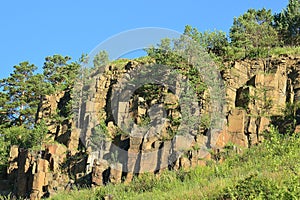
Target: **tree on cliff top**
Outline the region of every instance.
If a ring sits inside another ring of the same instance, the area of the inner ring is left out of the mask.
[[[72,59],[70,57],[66,56],[56,55],[52,55],[54,56],[49,56],[45,58],[45,62],[43,67],[44,71],[45,82],[49,83],[52,85],[53,91],[62,91],[66,89],[70,90],[73,86],[75,80],[78,74],[78,70],[80,69],[80,64],[76,62],[72,62],[70,63],[68,62]]]
[[[216,30],[211,32],[211,31],[200,32],[196,29],[188,25],[186,27],[185,25],[184,35],[189,37],[198,43],[203,48],[209,53],[212,53],[217,56],[224,56],[227,46],[229,45],[227,37],[225,32]]]
[[[295,46],[300,45],[300,1],[298,0],[289,0],[289,2],[286,9],[285,9],[280,13],[275,15],[275,27],[277,30],[281,39],[284,43],[286,45]]]
[[[99,51],[95,56],[93,62],[95,68],[107,65],[109,62],[109,56],[107,52],[105,51]]]
[[[273,16],[270,10],[263,9],[259,10],[249,9],[246,13],[234,19],[233,25],[230,30],[230,34],[231,44],[234,47],[239,51],[245,51],[245,57],[259,56],[265,53],[266,49],[277,45],[278,38],[276,30],[272,27],[273,20]]]

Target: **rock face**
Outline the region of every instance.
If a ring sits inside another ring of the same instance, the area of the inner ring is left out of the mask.
[[[14,186],[14,192],[17,196],[24,197],[30,197],[30,199],[39,199],[43,197],[47,197],[51,192],[58,190],[62,190],[66,186],[69,181],[69,177],[65,174],[61,168],[61,165],[66,157],[67,148],[62,145],[58,144],[53,144],[43,148],[46,149],[38,152],[31,152],[27,150],[17,148],[16,146],[11,147],[11,152],[9,165],[7,173],[9,183]]]
[[[298,72],[300,65],[299,66],[300,57],[293,57],[283,56],[279,58],[271,58],[255,60],[236,61],[232,63],[227,64],[231,67],[223,72],[223,76],[226,85],[227,105],[227,111],[228,115],[227,126],[221,135],[226,139],[222,143],[232,142],[241,146],[250,146],[259,143],[262,139],[262,132],[266,129],[270,122],[270,118],[273,116],[278,116],[282,115],[287,103],[291,103],[298,102],[297,95],[297,85],[299,78]],[[227,136],[223,134],[231,134]]]
[[[228,144],[232,144],[238,149],[250,147],[262,141],[263,131],[267,130],[272,116],[280,116],[287,103],[300,102],[300,57],[281,56],[277,58],[238,61],[226,63],[227,69],[221,72],[226,86],[226,119],[224,128],[216,134],[210,134],[214,131],[200,125],[187,136],[174,133],[187,130],[179,126],[184,111],[178,99],[178,80],[175,84],[174,93],[164,86],[151,88],[156,91],[155,95],[144,95],[140,92],[133,93],[131,99],[125,101],[123,96],[130,95],[125,93],[120,95],[118,103],[113,105],[114,94],[131,78],[130,72],[139,67],[139,62],[129,61],[121,67],[116,65],[108,66],[102,73],[96,72],[87,78],[84,90],[88,91],[80,103],[77,117],[73,120],[64,120],[58,123],[51,117],[71,99],[71,95],[65,92],[44,98],[38,117],[45,119],[49,129],[48,138],[53,141],[49,144],[44,144],[39,151],[31,151],[12,146],[5,180],[0,180],[0,192],[10,191],[20,197],[27,197],[31,199],[38,199],[49,196],[59,191],[71,189],[75,186],[102,186],[108,183],[130,182],[134,175],[145,172],[157,173],[162,170],[171,169],[185,169],[199,165],[205,165],[208,159],[218,159],[216,155]],[[204,95],[199,113],[209,113],[208,95]],[[207,149],[212,149],[215,154],[208,153]]]

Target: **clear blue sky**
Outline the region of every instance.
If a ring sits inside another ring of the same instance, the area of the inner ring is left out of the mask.
[[[8,1],[1,1],[0,6],[0,70],[1,68],[0,78],[6,77],[13,71],[13,66],[23,61],[29,61],[41,68],[45,57],[50,55],[57,54],[68,55],[77,60],[82,53],[88,53],[101,42],[111,36],[120,32],[130,29],[144,27],[159,27],[172,29],[182,32],[185,25],[189,24],[201,31],[218,29],[228,32],[234,17],[242,14],[250,8],[259,9],[265,7],[277,13],[287,6],[288,0],[273,1],[269,0],[214,0],[216,1],[187,0],[182,1],[176,0],[153,0],[149,1],[139,0],[118,1],[114,0],[88,0],[84,1],[68,0],[53,0],[49,1],[31,0],[12,0]]]

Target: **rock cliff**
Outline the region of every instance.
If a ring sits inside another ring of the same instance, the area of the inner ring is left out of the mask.
[[[178,100],[175,89],[172,93],[168,87],[156,85],[148,85],[152,89],[143,93],[148,87],[141,88],[134,93],[128,102],[118,101],[117,105],[111,106],[115,94],[122,85],[121,79],[130,79],[130,72],[139,67],[141,63],[134,61],[127,61],[122,66],[113,64],[106,67],[102,73],[96,71],[89,76],[82,90],[85,94],[77,108],[78,113],[76,120],[66,119],[58,122],[49,117],[57,111],[62,109],[71,98],[72,94],[66,92],[46,97],[43,101],[43,105],[38,117],[45,119],[49,128],[48,141],[39,151],[22,149],[15,146],[11,147],[9,162],[6,175],[0,181],[0,190],[4,192],[11,191],[18,196],[36,199],[49,196],[58,191],[71,189],[75,186],[81,186],[104,185],[109,182],[113,183],[130,182],[134,175],[145,172],[159,173],[161,170],[187,168],[199,165],[205,165],[207,160],[212,159],[221,160],[220,154],[227,145],[232,145],[238,151],[256,144],[263,140],[263,133],[277,116],[282,116],[284,110],[288,104],[298,103],[300,99],[300,57],[293,57],[285,55],[275,58],[271,57],[264,59],[233,61],[225,64],[225,70],[220,71],[226,87],[226,105],[224,109],[226,120],[223,130],[219,131],[216,137],[210,137],[207,121],[202,120],[196,132],[187,137],[177,134],[183,109]],[[208,94],[204,93],[200,102],[201,108],[198,112],[204,114],[209,111],[208,100]],[[151,123],[160,124],[159,129],[154,128]],[[123,129],[121,125],[126,125],[130,129]],[[156,93],[150,94],[151,90]]]

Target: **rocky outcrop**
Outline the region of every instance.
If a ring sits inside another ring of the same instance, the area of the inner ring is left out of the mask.
[[[48,137],[51,143],[43,145],[39,151],[25,150],[12,145],[7,172],[7,180],[0,180],[0,191],[12,190],[17,196],[38,199],[49,196],[58,191],[72,189],[73,185],[102,186],[108,183],[130,182],[134,175],[145,172],[158,173],[163,170],[170,169],[186,169],[200,165],[206,165],[206,161],[212,159],[223,160],[217,155],[229,144],[234,146],[237,152],[244,148],[250,147],[263,140],[263,132],[267,130],[273,116],[280,116],[288,103],[297,103],[300,99],[300,57],[282,56],[277,58],[272,58],[252,60],[245,60],[226,63],[226,69],[221,72],[226,88],[226,119],[223,129],[216,134],[207,127],[208,121],[202,121],[190,130],[180,125],[185,106],[180,105],[178,86],[180,80],[175,81],[173,90],[168,86],[153,86],[152,90],[156,91],[155,95],[142,93],[140,89],[133,93],[128,101],[123,100],[127,93],[121,94],[116,104],[114,104],[114,94],[132,78],[131,72],[140,67],[140,63],[132,60],[121,66],[115,64],[106,67],[103,71],[95,71],[83,81],[81,92],[81,101],[76,108],[78,112],[73,121],[63,117],[59,123],[53,118],[57,111],[64,107],[71,98],[70,94],[66,92],[47,97],[43,100],[39,115],[40,119],[45,119],[49,129]],[[209,95],[205,93],[199,104],[201,108],[193,113],[208,114],[210,109],[209,100]],[[189,131],[187,135],[177,134],[181,131]],[[195,105],[191,104],[187,106],[194,109]],[[58,115],[63,116],[63,112]]]
[[[288,103],[294,103],[298,102],[295,94],[297,91],[297,80],[299,79],[299,75],[296,71],[300,66],[300,57],[291,57],[284,55],[282,57],[253,60],[237,61],[227,64],[231,67],[223,71],[223,76],[226,84],[227,106],[227,111],[228,115],[227,120],[228,125],[223,132],[223,138],[225,133],[231,135],[230,137],[226,137],[225,143],[230,141],[241,146],[250,146],[256,144],[262,140],[262,134],[269,124],[272,116],[281,116]],[[234,139],[230,139],[233,134],[238,134],[237,136],[233,136]]]
[[[49,194],[59,190],[63,190],[70,180],[67,174],[65,174],[61,168],[61,166],[64,161],[66,157],[67,148],[62,145],[58,144],[54,144],[45,146],[43,150],[37,152],[21,149],[15,146],[12,146],[10,155],[9,166],[7,171],[8,177],[8,182],[13,186],[13,190],[16,195],[20,197],[30,197],[30,199],[38,199],[49,196]]]

